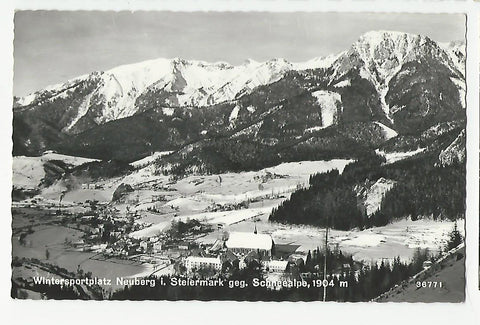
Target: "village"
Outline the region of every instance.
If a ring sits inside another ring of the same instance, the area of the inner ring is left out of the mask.
[[[122,213],[111,204],[88,201],[82,204],[81,214],[74,204],[66,205],[61,208],[51,203],[43,206],[44,211],[50,211],[51,218],[49,222],[60,227],[72,229],[80,232],[76,238],[65,237],[62,250],[86,253],[89,260],[111,262],[134,263],[143,267],[142,277],[178,276],[201,279],[213,278],[248,268],[256,269],[264,278],[269,280],[272,288],[281,289],[278,280],[283,279],[300,280],[323,277],[323,269],[317,266],[316,275],[305,271],[305,264],[311,253],[297,251],[298,245],[276,244],[271,235],[258,231],[256,222],[250,232],[238,231],[222,231],[222,225],[213,225],[193,219],[172,221],[169,228],[152,236],[138,237],[130,235],[152,225],[139,221],[142,212],[134,211]],[[352,260],[337,266],[333,271],[339,276],[352,268],[361,269],[361,264]],[[29,226],[16,234],[19,245],[28,245],[28,236],[33,230]],[[219,236],[212,244],[205,244],[198,240],[207,234],[211,234],[214,229]],[[23,209],[33,205],[23,202]],[[47,247],[46,252],[48,261],[50,253]],[[40,202],[35,202],[37,209]],[[82,267],[79,263],[78,270]]]

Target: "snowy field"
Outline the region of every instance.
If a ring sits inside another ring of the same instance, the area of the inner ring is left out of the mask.
[[[448,221],[438,221],[424,219],[416,221],[404,220],[397,221],[382,227],[375,227],[361,231],[357,230],[348,231],[330,230],[329,235],[329,241],[332,249],[337,246],[344,252],[352,254],[356,260],[370,261],[375,260],[386,259],[390,260],[398,256],[403,260],[407,261],[412,257],[416,248],[427,248],[433,252],[436,252],[445,245],[449,232],[454,228],[454,222]],[[277,243],[288,243],[300,245],[297,251],[306,251],[314,249],[317,247],[323,247],[323,241],[325,237],[325,230],[321,228],[301,226],[286,226],[272,232],[272,236]],[[458,224],[458,228],[464,235],[464,223],[461,219]]]
[[[48,161],[57,160],[62,161],[69,165],[76,166],[96,160],[94,159],[84,158],[52,153],[45,153],[44,155],[37,157],[15,156],[12,163],[13,173],[13,185],[17,188],[33,189],[37,187],[45,175],[43,164]]]
[[[325,229],[308,226],[285,225],[269,222],[268,218],[272,208],[276,207],[284,200],[299,186],[308,186],[308,178],[312,174],[338,168],[341,172],[349,161],[331,161],[329,162],[310,162],[288,163],[254,172],[232,173],[204,176],[191,176],[169,185],[176,191],[171,193],[169,199],[161,205],[164,211],[171,214],[164,213],[152,226],[131,234],[138,238],[154,236],[168,228],[173,220],[196,219],[213,225],[215,230],[200,239],[199,242],[210,244],[219,238],[227,231],[253,231],[255,226],[259,232],[271,234],[276,243],[298,245],[297,251],[304,252],[323,246]],[[435,252],[445,244],[448,234],[453,228],[454,222],[439,222],[427,219],[418,221],[404,220],[398,221],[383,227],[378,227],[360,231],[356,230],[348,231],[330,230],[330,244],[332,249],[336,247],[347,253],[352,254],[356,260],[371,261],[385,259],[390,260],[397,256],[406,261],[410,259],[417,247],[428,248]],[[389,180],[381,179],[367,192],[367,199],[371,212],[377,208],[383,195],[395,183]],[[251,202],[248,209],[226,211],[208,212],[208,208],[216,204],[236,204],[247,201]],[[147,220],[151,221],[156,218],[152,216]],[[459,227],[463,232],[463,226],[459,223]],[[219,224],[223,226],[216,229]]]
[[[375,227],[361,231],[357,230],[345,231],[329,229],[329,249],[339,249],[348,254],[352,254],[355,260],[369,262],[381,260],[392,260],[397,257],[404,261],[409,261],[417,248],[426,248],[435,253],[446,244],[449,232],[454,228],[454,222],[448,221],[435,221],[426,219],[414,221],[408,220],[401,220],[382,227]],[[298,246],[297,252],[306,252],[317,248],[324,249],[325,229],[306,225],[285,225],[268,221],[268,213],[252,219],[248,219],[241,222],[229,225],[215,231],[200,239],[199,243],[212,244],[216,239],[221,238],[224,232],[251,232],[256,228],[261,233],[270,234],[276,244],[288,244]],[[459,220],[457,225],[460,232],[464,235],[464,220]]]
[[[237,173],[226,173],[218,175],[198,176],[189,176],[175,183],[169,182],[166,176],[159,176],[155,179],[149,176],[143,177],[142,170],[116,181],[119,183],[128,183],[135,187],[139,187],[143,183],[155,181],[155,184],[170,188],[170,192],[160,191],[161,195],[168,196],[168,200],[159,206],[164,214],[170,213],[171,216],[159,217],[160,220],[150,227],[131,234],[136,237],[146,237],[153,236],[170,224],[172,220],[180,220],[195,219],[215,225],[219,224],[226,225],[234,224],[257,217],[268,216],[273,208],[277,206],[299,187],[308,186],[308,180],[311,174],[337,169],[341,172],[352,160],[338,160],[327,161],[306,161],[291,163],[286,163],[257,171]],[[158,204],[143,202],[151,202],[152,192],[146,193],[142,190],[136,191],[132,196],[138,196],[140,203],[134,209],[139,207],[154,206],[158,208]],[[230,211],[210,211],[214,208],[225,205],[237,205],[242,203],[248,203],[248,208],[238,209],[224,209]]]

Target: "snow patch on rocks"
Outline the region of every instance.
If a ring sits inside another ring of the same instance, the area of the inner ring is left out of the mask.
[[[335,124],[337,120],[338,112],[341,108],[341,97],[339,93],[324,90],[320,90],[312,93],[312,95],[316,98],[317,102],[321,109],[322,126],[325,127]]]

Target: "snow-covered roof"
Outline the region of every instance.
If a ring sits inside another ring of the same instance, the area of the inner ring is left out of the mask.
[[[272,249],[273,241],[270,235],[264,234],[258,234],[243,232],[233,232],[229,234],[229,238],[226,242],[227,248],[236,248],[255,249],[259,249],[268,250]]]
[[[185,260],[188,262],[195,263],[193,262],[204,263],[219,263],[220,261],[221,260],[217,257],[208,257],[194,256],[190,256]]]

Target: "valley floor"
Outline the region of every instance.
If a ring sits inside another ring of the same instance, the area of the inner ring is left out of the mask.
[[[86,251],[65,244],[79,241],[85,234],[84,230],[60,225],[54,211],[59,208],[70,215],[88,214],[88,200],[95,200],[112,207],[119,216],[135,213],[135,230],[127,234],[131,239],[144,240],[159,236],[171,227],[173,221],[195,220],[212,225],[213,231],[197,236],[194,240],[199,245],[212,245],[227,232],[252,232],[256,228],[258,232],[271,235],[276,245],[288,245],[295,248],[295,252],[303,256],[317,248],[323,249],[325,229],[311,226],[287,225],[269,222],[268,218],[272,210],[299,188],[306,187],[311,174],[337,169],[341,172],[352,160],[334,160],[330,161],[288,163],[254,172],[231,173],[203,176],[189,176],[177,181],[163,175],[155,176],[151,165],[141,168],[127,176],[93,182],[89,180],[76,180],[77,184],[58,182],[43,190],[37,198],[13,204],[13,256],[38,260],[64,268],[71,272],[81,269],[97,277],[137,277],[152,274],[172,274],[174,265],[164,264],[160,259],[140,255],[133,258],[105,258],[99,253],[103,249],[94,247]],[[422,219],[417,221],[400,220],[383,227],[347,231],[331,230],[329,234],[330,249],[338,249],[353,256],[354,260],[366,263],[377,263],[382,260],[392,261],[396,256],[408,263],[418,247],[427,248],[434,254],[444,246],[450,232],[454,226],[453,222]],[[111,202],[112,194],[120,184],[129,184],[134,189],[119,202]],[[29,227],[31,231],[22,244],[16,236]],[[180,256],[185,253],[169,251],[166,256]],[[29,273],[24,269],[17,269],[15,274]],[[459,231],[464,232],[463,224],[458,224]],[[63,192],[64,196],[60,206],[59,199]]]

